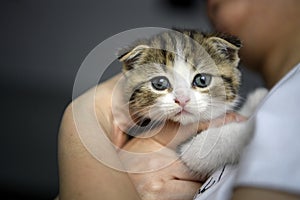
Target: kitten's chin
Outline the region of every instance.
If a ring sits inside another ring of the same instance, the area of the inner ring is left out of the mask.
[[[199,122],[199,119],[194,116],[195,115],[187,114],[179,114],[181,115],[176,115],[170,120],[174,120],[172,121],[177,122],[183,125],[186,125],[194,123]]]

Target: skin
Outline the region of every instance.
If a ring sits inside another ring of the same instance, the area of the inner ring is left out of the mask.
[[[300,29],[299,12],[300,2],[296,0],[289,0],[285,1],[279,0],[208,0],[208,15],[215,26],[217,30],[226,32],[238,36],[243,42],[244,46],[241,50],[241,55],[243,63],[249,68],[259,72],[263,77],[268,88],[272,87],[293,67],[299,62],[300,56],[298,52],[300,44]]]
[[[70,104],[65,111],[61,124],[59,135],[59,164],[60,192],[59,199],[107,199],[111,200],[116,199],[123,199],[134,200],[134,199],[155,200],[164,199],[162,200],[191,199],[201,185],[195,176],[191,175],[183,163],[178,160],[175,153],[170,149],[195,133],[190,131],[192,126],[199,131],[204,130],[209,126],[218,126],[235,121],[242,121],[246,119],[241,116],[230,113],[223,117],[210,122],[190,125],[181,129],[185,134],[178,134],[185,136],[176,140],[174,146],[170,146],[167,154],[154,154],[150,159],[135,163],[134,168],[142,168],[145,166],[160,164],[170,158],[174,160],[170,165],[159,170],[156,170],[150,173],[128,173],[116,170],[105,165],[97,160],[97,156],[101,157],[101,151],[98,156],[96,150],[92,157],[91,148],[87,149],[79,136],[80,127],[74,116],[74,108],[78,106],[83,108],[78,115],[85,118],[95,113],[102,128],[101,131],[117,146],[132,152],[152,152],[163,148],[173,137],[178,131],[179,125],[169,121],[160,131],[154,130],[155,136],[147,139],[134,139],[129,142],[126,135],[118,127],[114,125],[115,120],[112,112],[111,101],[114,87],[122,75],[118,75],[96,87],[96,93],[94,88],[87,92]],[[122,159],[122,155],[119,156],[118,150],[111,148],[109,154],[110,160],[120,166],[127,165],[126,160]],[[103,139],[99,141],[98,146],[111,145],[108,141]],[[93,132],[90,128],[93,124],[88,124],[83,130],[89,132]],[[96,105],[89,103],[90,98],[95,98]],[[93,142],[93,138],[86,138],[85,143]],[[126,120],[127,116],[122,119]]]
[[[241,51],[241,56],[245,65],[250,68],[261,74],[268,88],[272,88],[284,75],[300,62],[300,56],[299,52],[300,44],[300,1],[296,0],[208,0],[208,14],[212,22],[219,31],[224,31],[237,36],[243,41],[244,45]],[[300,196],[295,195],[284,192],[261,188],[237,187],[234,191],[233,200],[244,199],[283,199],[287,200],[292,199],[299,199]]]
[[[74,121],[72,106],[75,102],[85,108],[83,112],[94,113],[94,109],[83,100],[93,94],[88,92],[68,106],[63,117],[59,134],[59,162],[60,184],[60,199],[159,199],[191,199],[195,191],[202,185],[194,177],[186,173],[184,164],[178,162],[174,162],[166,168],[151,173],[133,174],[118,171],[108,167],[100,162],[86,150],[80,139]],[[242,39],[244,46],[241,53],[242,59],[250,68],[262,74],[268,87],[272,87],[295,65],[300,61],[298,50],[300,46],[300,33],[299,18],[300,0],[209,0],[208,5],[208,13],[217,29],[236,35]],[[165,132],[171,134],[177,131],[175,126],[165,126],[155,137],[145,140],[133,140],[129,143],[126,137],[119,128],[114,126],[114,119],[111,113],[111,103],[112,89],[116,82],[117,76],[99,86],[96,93],[96,100],[98,97],[101,103],[96,104],[96,114],[105,134],[118,146],[137,152],[145,151],[143,144],[149,147],[146,151],[154,151],[162,147],[169,141],[169,137],[165,138]],[[297,196],[280,191],[269,190],[262,188],[236,187],[234,191],[233,199],[237,200],[242,199],[300,199]],[[112,150],[110,156],[117,163],[122,164],[117,151]],[[228,114],[225,122],[239,121],[235,114]],[[166,159],[160,155],[156,155],[153,160],[158,163]],[[207,128],[207,123],[197,125],[200,131]],[[101,145],[105,145],[107,141],[103,140]],[[170,195],[175,193],[183,196]]]
[[[95,199],[95,197],[106,199],[119,199],[119,193],[123,195],[125,199],[140,199],[134,187],[127,174],[112,169],[104,165],[92,156],[83,145],[78,133],[77,130],[73,113],[73,105],[79,102],[79,104],[84,105],[86,113],[94,113],[93,109],[86,100],[94,94],[90,91],[89,91],[70,104],[65,111],[61,124],[59,134],[58,142],[59,150],[58,154],[59,164],[60,192],[59,199]],[[117,80],[113,79],[112,80],[103,84],[99,87],[103,92],[96,97],[98,98],[102,98],[103,102],[97,113],[103,124],[112,124],[110,115],[104,116],[110,112],[111,92],[113,85]],[[103,132],[112,133],[113,131],[113,126],[104,126]],[[122,143],[125,139],[122,135],[115,139]],[[118,161],[116,152],[113,152],[112,159]],[[111,187],[104,187],[107,185],[111,185]],[[118,189],[117,194],[114,189]],[[108,137],[112,137],[109,133]],[[102,142],[105,146],[105,141]]]

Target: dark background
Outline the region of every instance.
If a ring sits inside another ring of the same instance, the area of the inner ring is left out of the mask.
[[[126,1],[118,0],[103,1],[95,0],[1,0],[0,5],[0,85],[1,125],[0,156],[1,160],[0,171],[0,195],[9,199],[53,199],[58,192],[57,145],[57,135],[60,121],[65,107],[72,100],[72,90],[74,79],[82,61],[92,49],[105,39],[113,35],[126,30],[139,27],[162,27],[169,28],[174,27],[199,28],[205,31],[211,30],[205,14],[205,0],[130,0]],[[244,84],[252,88],[261,82],[250,74],[244,78]],[[113,73],[117,73],[119,68],[106,73],[104,79],[108,78]]]

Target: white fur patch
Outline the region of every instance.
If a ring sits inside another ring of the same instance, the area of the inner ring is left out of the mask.
[[[235,163],[239,161],[240,154],[245,146],[251,138],[253,132],[255,119],[251,118],[245,122],[235,123],[230,123],[225,125],[218,128],[211,128],[198,134],[191,140],[181,145],[179,149],[179,153],[184,163],[192,170],[203,177],[205,177],[216,170],[220,167],[226,164],[231,163]],[[248,117],[253,113],[255,109],[260,103],[267,93],[267,89],[258,89],[251,93],[248,97],[246,102],[240,111]]]

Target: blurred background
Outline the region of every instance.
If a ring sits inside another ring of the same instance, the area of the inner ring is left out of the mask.
[[[149,0],[145,1],[137,0],[122,1],[118,0],[103,1],[95,0],[0,0],[0,53],[1,125],[0,156],[1,160],[0,171],[0,195],[6,199],[52,199],[58,194],[57,141],[57,136],[59,125],[64,109],[72,98],[72,89],[76,74],[83,60],[92,49],[108,37],[129,29],[141,27],[159,27],[170,28],[174,26],[186,28],[197,28],[207,31],[212,30],[206,16],[204,0]],[[252,88],[259,84],[260,80],[250,74],[244,78],[245,85]],[[104,80],[120,71],[120,66],[104,74]]]

